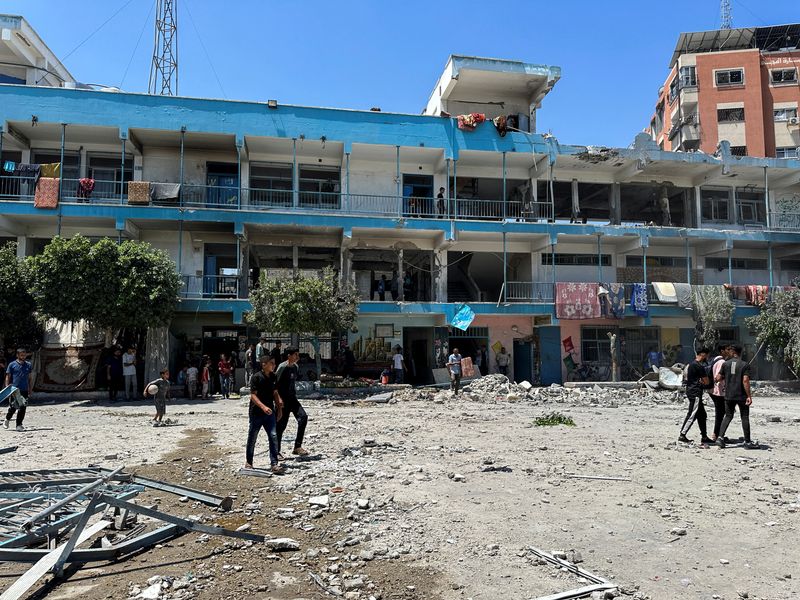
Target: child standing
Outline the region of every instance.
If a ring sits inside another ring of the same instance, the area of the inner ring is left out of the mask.
[[[144,396],[152,395],[154,399],[156,414],[153,420],[153,426],[161,426],[164,415],[166,411],[166,401],[170,391],[169,370],[165,369],[160,371],[160,378],[149,383],[145,388]],[[151,394],[151,386],[155,386],[158,388],[155,394]]]
[[[197,395],[198,379],[198,369],[192,363],[187,370],[187,377],[188,397],[193,400]]]
[[[201,378],[202,390],[202,399],[209,399],[209,390],[211,379],[211,374],[210,369],[212,364],[210,359],[207,359],[204,364],[202,368]]]

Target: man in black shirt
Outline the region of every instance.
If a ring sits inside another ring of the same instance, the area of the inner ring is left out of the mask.
[[[283,404],[282,414],[277,424],[278,454],[279,459],[283,459],[280,449],[283,434],[287,426],[290,413],[294,414],[297,422],[297,432],[294,445],[293,454],[299,456],[305,456],[309,454],[302,446],[306,426],[308,418],[306,413],[297,398],[296,389],[296,382],[299,376],[299,371],[297,364],[299,357],[299,348],[290,347],[286,349],[287,360],[281,363],[276,371],[277,381],[277,393]]]
[[[280,365],[284,360],[282,351],[281,347],[282,343],[279,340],[275,342],[275,346],[269,355],[273,358],[276,367]]]
[[[716,376],[716,380],[725,382],[725,393],[726,413],[716,443],[721,448],[725,448],[725,434],[734,416],[736,406],[738,406],[742,423],[742,427],[745,441],[743,446],[747,449],[757,449],[760,445],[751,440],[749,416],[749,411],[752,404],[752,397],[750,385],[749,364],[740,358],[743,349],[740,345],[732,346],[732,357],[727,360],[722,367],[721,372]]]
[[[274,474],[283,474],[284,470],[278,463],[279,446],[278,441],[274,398],[276,387],[276,378],[274,372],[275,364],[270,356],[264,355],[260,359],[261,370],[252,375],[250,383],[249,428],[246,449],[246,468],[253,468],[253,459],[256,441],[262,426],[268,435],[271,470]]]
[[[681,428],[678,440],[685,443],[691,442],[686,436],[696,419],[701,433],[701,443],[714,443],[707,436],[706,421],[707,417],[703,402],[703,390],[710,388],[710,382],[707,372],[705,362],[709,353],[709,349],[704,347],[697,351],[695,359],[688,365],[687,374],[686,394],[689,401],[688,413]]]

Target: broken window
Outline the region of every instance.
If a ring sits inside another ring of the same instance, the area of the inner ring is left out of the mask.
[[[792,119],[797,119],[798,114],[798,108],[781,108],[779,109],[774,109],[773,113],[775,122],[786,122]]]
[[[715,72],[715,81],[717,86],[743,85],[743,69],[730,69],[728,70],[719,70]]]
[[[729,222],[729,211],[728,211],[730,195],[730,189],[726,188],[722,189],[708,188],[701,188],[702,216],[704,222]]]
[[[632,183],[620,185],[621,223],[650,223],[660,226],[675,226],[680,227],[691,226],[686,217],[687,195],[691,190],[666,184],[660,185]]]
[[[725,108],[717,110],[718,121],[719,123],[730,122],[740,122],[745,120],[745,116],[744,107],[737,108]]]
[[[791,68],[789,69],[779,69],[770,71],[771,83],[797,83],[797,68]]]
[[[762,225],[766,223],[766,207],[764,189],[749,188],[736,188],[736,199],[738,207],[738,215],[739,223],[744,224],[760,224]]]
[[[598,327],[581,327],[581,360],[583,363],[590,362],[595,362],[610,363],[611,357],[611,352],[610,339],[607,334],[610,332],[616,334],[618,328],[611,326]]]
[[[797,147],[791,146],[793,147],[782,147],[776,148],[776,158],[796,158],[800,157]]]

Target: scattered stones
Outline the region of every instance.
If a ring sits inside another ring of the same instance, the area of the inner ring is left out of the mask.
[[[314,496],[309,499],[309,504],[312,506],[316,506],[326,508],[329,506],[329,495],[322,495],[320,496]]]

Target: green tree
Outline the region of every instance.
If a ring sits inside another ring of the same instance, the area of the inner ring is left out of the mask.
[[[0,308],[0,335],[5,343],[13,342],[17,344],[30,344],[40,338],[41,334],[35,315],[36,303],[28,288],[28,275],[24,262],[17,258],[15,242],[0,246]]]
[[[167,254],[140,241],[127,241],[119,244],[107,238],[94,243],[81,235],[69,239],[56,237],[48,244],[40,255],[28,259],[32,292],[41,314],[65,322],[75,322],[83,319],[96,326],[109,329],[130,328],[143,328],[165,325],[169,322],[176,306],[181,282],[174,263]]]
[[[782,292],[775,292],[771,301],[766,304],[757,315],[747,319],[746,324],[756,332],[757,341],[765,346],[768,360],[783,362],[796,376],[800,371],[800,290],[794,287]]]
[[[338,332],[351,328],[357,316],[359,295],[354,285],[340,281],[337,273],[331,268],[326,268],[315,277],[305,277],[297,274],[268,278],[262,273],[258,288],[250,292],[251,311],[246,316],[247,321],[264,331],[306,334],[312,335],[316,359],[317,373],[321,375],[320,336]]]

